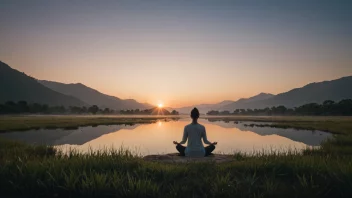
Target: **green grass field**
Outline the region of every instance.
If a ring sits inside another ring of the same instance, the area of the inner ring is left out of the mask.
[[[308,130],[320,130],[329,132],[337,134],[352,134],[352,117],[348,116],[343,117],[337,116],[333,117],[331,116],[327,117],[323,116],[230,116],[224,117],[217,116],[213,117],[206,117],[211,121],[225,121],[229,122],[234,121],[245,121],[264,122],[268,122],[268,124],[253,124],[256,126],[261,126],[283,128],[310,129]]]
[[[259,118],[270,122],[271,127],[306,127],[312,129],[326,129],[336,134],[334,138],[324,142],[319,149],[306,150],[302,153],[291,152],[282,154],[275,153],[267,154],[258,153],[252,157],[239,153],[233,155],[234,161],[219,164],[211,163],[170,164],[145,161],[140,157],[122,149],[118,150],[108,150],[86,154],[72,153],[65,155],[51,147],[45,146],[33,146],[6,140],[0,140],[0,192],[4,197],[11,196],[26,197],[30,196],[41,197],[56,197],[60,196],[73,197],[85,196],[90,197],[352,197],[352,141],[351,118],[347,117],[328,118],[324,117],[272,117],[270,118]],[[239,117],[231,117],[228,121],[237,121]],[[34,118],[28,122],[34,122]]]
[[[52,129],[59,128],[72,129],[77,128],[81,126],[102,125],[128,124],[154,123],[159,119],[171,119],[174,117],[166,116],[55,116],[49,115],[45,116],[41,115],[39,116],[0,116],[0,132],[15,131],[21,131],[25,130],[45,128]]]

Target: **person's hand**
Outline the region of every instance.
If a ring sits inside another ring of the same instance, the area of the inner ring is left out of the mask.
[[[217,145],[217,142],[213,142],[212,145]]]
[[[180,144],[176,141],[173,141],[173,144]]]

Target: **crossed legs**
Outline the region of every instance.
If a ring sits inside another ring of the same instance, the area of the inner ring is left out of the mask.
[[[181,156],[185,156],[185,151],[186,147],[185,147],[180,144],[179,143],[176,147],[177,151],[179,152]],[[205,156],[206,156],[210,155],[215,148],[215,146],[213,145],[208,145],[210,146],[206,146],[205,149]]]

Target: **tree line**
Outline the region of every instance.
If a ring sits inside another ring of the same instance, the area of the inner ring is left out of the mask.
[[[274,106],[270,108],[269,107],[262,109],[236,109],[232,112],[228,111],[222,111],[212,110],[207,113],[207,115],[264,115],[269,115],[267,116],[274,115],[305,115],[328,116],[352,116],[352,99],[345,99],[338,102],[335,102],[331,100],[325,100],[322,104],[314,103],[309,103],[298,107],[290,108],[281,105],[279,106]]]
[[[152,109],[148,109],[142,110],[138,109],[132,110],[134,109],[126,110],[120,110],[119,112],[120,114],[129,115],[150,115],[155,113],[157,112],[154,108]],[[170,112],[164,110],[163,113],[165,115],[179,115],[179,112],[178,112],[174,110]]]
[[[0,104],[0,114],[40,114],[38,113],[45,114],[98,114],[96,113],[105,114],[111,114],[116,112],[108,108],[100,108],[96,105],[93,105],[88,107],[82,106],[84,107],[74,106],[67,107],[63,106],[50,106],[46,104],[32,103],[27,103],[26,101],[12,102],[14,101],[9,101],[3,104]]]
[[[99,108],[96,104],[88,107],[82,106],[83,107],[75,106],[66,107],[64,106],[50,106],[45,104],[33,103],[27,103],[26,101],[12,102],[14,101],[9,101],[3,104],[0,104],[0,114],[125,114],[130,115],[128,114],[150,115],[153,111],[150,109],[142,110],[138,109],[122,110],[115,110],[108,108]],[[168,114],[171,115],[178,115],[178,111],[174,111]]]

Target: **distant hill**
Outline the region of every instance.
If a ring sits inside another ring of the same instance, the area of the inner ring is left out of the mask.
[[[265,93],[261,93],[257,95],[249,98],[243,98],[236,101],[229,100],[225,100],[219,103],[213,104],[202,104],[198,105],[190,106],[179,108],[175,108],[175,110],[181,112],[179,113],[184,113],[189,114],[191,110],[195,107],[199,110],[201,114],[204,114],[211,110],[228,110],[224,107],[227,107],[228,105],[236,103],[237,104],[244,104],[255,101],[267,99],[274,96],[273,94]]]
[[[233,103],[235,101],[228,100],[226,100],[219,103],[213,104],[202,104],[191,106],[184,107],[178,108],[169,108],[169,110],[175,110],[179,112],[180,113],[185,114],[189,114],[191,110],[195,107],[199,110],[201,114],[204,114],[211,110],[218,109],[225,105]]]
[[[12,101],[16,102],[21,100],[26,101],[30,103],[37,103],[51,105],[76,106],[82,106],[86,104],[84,102],[74,97],[65,95],[52,90],[46,87],[41,84],[35,79],[19,71],[12,68],[6,64],[0,61],[0,103],[3,103],[7,101]]]
[[[235,103],[240,104],[240,103],[245,104],[251,102],[263,100],[268,99],[274,96],[275,96],[275,95],[268,93],[261,93],[259,94],[249,98],[242,98],[236,101]]]
[[[238,106],[243,107],[241,106],[246,106],[247,104],[251,104],[251,103],[268,99],[274,97],[275,95],[268,93],[262,93],[258,94],[249,98],[242,98],[236,101],[222,106],[218,109],[215,110],[230,110],[232,111],[233,109],[228,107]]]
[[[96,90],[86,86],[80,83],[74,84],[66,84],[62,83],[43,80],[38,81],[43,85],[47,87],[60,93],[72,96],[77,98],[81,100],[90,105],[97,105],[102,108],[110,108],[115,110],[128,109],[147,109],[152,107],[152,105],[137,102],[137,101],[132,99],[128,99],[124,100],[117,97],[104,94]]]
[[[307,85],[300,88],[293,89],[287,92],[283,93],[270,97],[266,99],[247,102],[245,103],[236,101],[236,102],[226,105],[222,109],[233,111],[234,109],[259,108],[263,108],[275,106],[283,105],[287,107],[295,107],[300,106],[304,104],[311,103],[321,103],[327,100],[339,101],[343,99],[352,99],[352,76],[349,76],[338,79],[329,81],[325,81],[316,83],[311,83]]]
[[[259,101],[268,99],[274,97],[275,95],[268,93],[261,93],[259,94],[249,98],[242,98],[234,102],[224,105],[218,109],[215,110],[228,110],[233,111],[232,107],[235,106],[241,106],[239,107],[246,106],[248,104]]]

